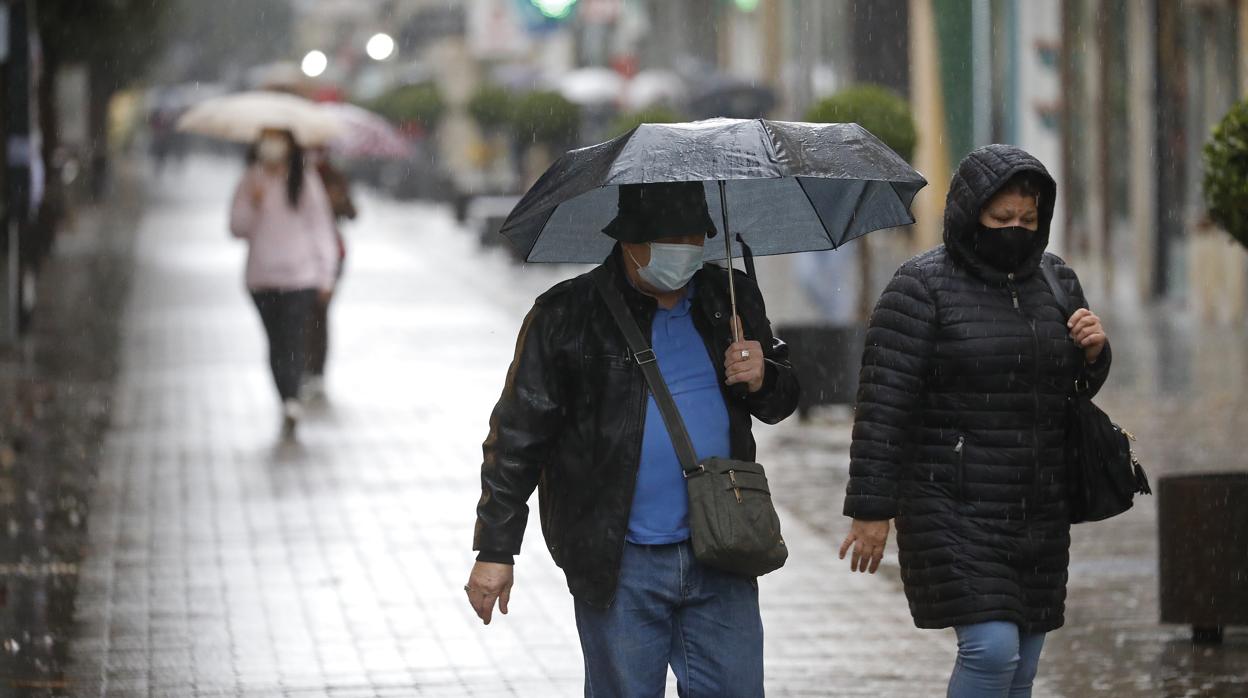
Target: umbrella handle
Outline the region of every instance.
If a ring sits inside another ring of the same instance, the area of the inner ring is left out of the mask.
[[[742,339],[737,320],[737,301],[735,287],[735,281],[733,269],[733,257],[731,247],[731,235],[729,231],[728,212],[724,180],[718,180],[718,186],[721,210],[723,234],[728,265],[728,280],[731,308],[731,314],[730,323],[733,329],[734,343],[740,343]]]

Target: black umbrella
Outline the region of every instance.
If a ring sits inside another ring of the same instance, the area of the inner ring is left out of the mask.
[[[741,252],[738,234],[755,254],[768,255],[831,249],[871,231],[914,223],[908,206],[927,181],[889,148],[858,124],[818,124],[761,120],[713,119],[682,124],[644,124],[611,141],[569,152],[559,158],[525,194],[499,231],[531,262],[601,263],[616,242],[600,231],[616,216],[618,185],[686,181],[703,181],[709,210],[717,222],[725,246],[707,245],[706,260],[730,259]],[[728,208],[732,208],[733,227],[729,235]]]

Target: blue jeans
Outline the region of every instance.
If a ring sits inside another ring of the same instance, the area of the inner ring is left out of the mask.
[[[753,698],[763,696],[763,635],[756,580],[712,570],[696,562],[689,542],[666,545],[638,545],[626,542],[614,604],[605,611],[576,601],[576,619],[585,661],[585,696],[595,698],[638,698],[664,695],[668,666],[673,667],[680,697]]]
[[[1001,621],[989,622],[955,627],[958,640],[958,656],[948,689],[948,698],[1030,698],[1046,633],[1022,634],[1017,624]]]

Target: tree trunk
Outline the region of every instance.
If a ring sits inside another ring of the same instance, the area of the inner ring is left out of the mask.
[[[35,233],[38,243],[38,262],[51,253],[57,228],[65,210],[65,200],[60,170],[55,155],[60,146],[58,123],[59,117],[56,100],[57,80],[61,63],[60,54],[55,45],[46,41],[43,50],[43,71],[39,77],[36,98],[41,145],[39,156],[44,162],[44,197],[34,219]]]
[[[859,268],[859,304],[858,315],[860,323],[865,326],[869,320],[874,304],[873,296],[872,269],[873,263],[870,236],[864,236],[857,241],[855,245],[858,249]]]
[[[1095,11],[1097,35],[1104,39],[1097,43],[1098,48],[1099,88],[1097,97],[1099,138],[1098,143],[1101,176],[1098,185],[1101,202],[1100,239],[1100,249],[1104,271],[1103,284],[1107,297],[1111,297],[1114,287],[1115,262],[1113,229],[1114,225],[1114,172],[1122,165],[1112,162],[1111,130],[1121,129],[1124,125],[1112,122],[1113,113],[1110,96],[1110,86],[1113,79],[1110,38],[1114,33],[1113,18],[1110,8],[1099,3]]]
[[[103,199],[108,189],[109,162],[108,125],[108,107],[111,99],[117,88],[117,83],[111,71],[105,66],[94,64],[89,68],[88,125],[89,146],[86,154],[89,190],[92,202],[97,202]]]

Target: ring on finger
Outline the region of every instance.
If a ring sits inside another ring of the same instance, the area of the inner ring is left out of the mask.
[[[750,351],[748,350],[741,350],[740,353],[740,358],[744,360],[749,358],[750,356]]]

